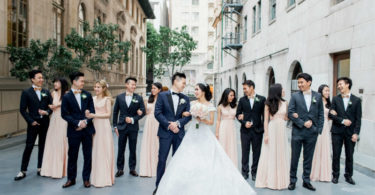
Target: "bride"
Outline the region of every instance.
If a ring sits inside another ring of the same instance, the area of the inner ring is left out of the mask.
[[[190,113],[186,112],[182,116],[187,116],[192,115],[193,119],[179,148],[171,160],[160,183],[157,191],[157,195],[222,195],[231,195],[256,194],[248,183],[243,178],[212,133],[211,128],[214,122],[214,118],[215,106],[208,101],[212,98],[209,85],[198,83],[195,88],[195,94],[197,101],[192,101]]]

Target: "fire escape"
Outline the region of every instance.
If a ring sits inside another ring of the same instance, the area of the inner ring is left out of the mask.
[[[238,50],[242,48],[241,33],[241,17],[242,19],[241,11],[243,7],[242,0],[223,0],[222,13],[223,17],[222,24],[222,50],[235,58],[238,58],[231,53],[231,50]]]

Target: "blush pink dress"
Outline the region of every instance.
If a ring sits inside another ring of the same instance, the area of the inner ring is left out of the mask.
[[[67,123],[61,116],[61,108],[59,107],[52,113],[49,126],[47,133],[42,165],[41,170],[41,175],[43,176],[55,178],[62,178],[66,176],[67,166],[67,153],[68,149],[67,132]],[[57,92],[53,92],[53,105],[61,105],[60,96]]]
[[[289,183],[289,165],[288,144],[286,132],[286,122],[284,119],[286,115],[287,111],[287,102],[281,102],[278,112],[274,116],[270,116],[270,120],[268,126],[268,144],[262,143],[261,152],[258,167],[256,178],[255,187],[260,188],[268,188],[276,190],[280,190],[288,188]]]
[[[236,129],[235,122],[236,108],[232,108],[229,106],[224,107],[220,104],[221,118],[219,129],[219,141],[223,148],[226,153],[232,161],[236,167],[238,167],[237,146],[237,142]]]
[[[157,166],[158,160],[159,140],[157,135],[159,124],[157,120],[155,119],[154,114],[155,103],[147,103],[147,111],[145,124],[143,133],[141,149],[140,158],[140,176],[147,177],[152,177],[156,176]]]
[[[91,184],[96,187],[101,187],[112,186],[114,183],[114,144],[112,130],[109,118],[94,118],[93,122],[95,129],[95,134],[93,138],[92,159]],[[111,111],[110,109],[108,112],[106,104],[111,104],[111,100],[108,98],[104,98],[99,100],[95,97],[92,99],[94,100],[95,112],[97,114],[104,114]]]
[[[322,132],[322,134],[318,135],[313,158],[311,174],[310,177],[312,181],[317,181],[330,182],[331,180],[332,165],[331,152],[331,138],[330,131],[332,123],[328,118],[329,109],[324,106],[324,124]]]

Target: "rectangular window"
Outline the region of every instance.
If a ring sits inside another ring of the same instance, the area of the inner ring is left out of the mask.
[[[27,46],[28,23],[28,5],[27,0],[8,0],[8,10],[7,33],[7,44],[10,45],[18,47],[22,47]]]
[[[256,6],[254,6],[253,9],[253,23],[252,28],[253,26],[252,30],[253,34],[256,33],[256,27],[257,29],[256,22]]]
[[[199,20],[199,12],[192,12],[192,18],[194,22],[200,21]]]
[[[270,21],[271,21],[276,19],[276,0],[270,0]]]
[[[334,78],[333,85],[333,94],[338,94],[338,91],[336,91],[337,87],[337,85],[336,80],[341,77],[350,77],[350,52],[343,52],[345,53],[334,54],[333,57],[333,61],[334,65],[333,70],[333,80]]]
[[[199,0],[192,0],[192,5],[199,5]]]
[[[288,7],[295,5],[296,1],[294,0],[288,0]]]
[[[199,34],[199,27],[197,26],[193,26],[191,29],[191,33],[193,38],[196,39],[198,38]]]
[[[258,0],[258,30],[262,29],[261,28],[261,5],[262,5],[260,0],[259,2]]]
[[[245,16],[244,19],[244,25],[243,23],[244,27],[244,39],[246,42],[247,38],[247,31],[248,31],[247,27],[248,29],[247,24],[247,16]]]

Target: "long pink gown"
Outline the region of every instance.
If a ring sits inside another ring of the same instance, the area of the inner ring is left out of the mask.
[[[223,146],[224,150],[236,167],[238,167],[237,146],[236,128],[235,124],[235,120],[236,108],[232,108],[229,106],[224,107],[220,104],[221,115],[221,119],[219,129],[219,143]]]
[[[280,190],[288,188],[289,183],[289,166],[290,166],[288,158],[288,144],[286,132],[286,122],[284,119],[286,115],[287,111],[287,106],[286,102],[282,102],[279,107],[278,112],[274,116],[270,116],[270,121],[268,125],[268,144],[262,143],[261,151],[256,178],[255,187],[260,188],[268,188],[276,190]]]
[[[322,134],[318,136],[316,144],[313,158],[311,174],[310,177],[312,181],[317,181],[330,182],[331,180],[332,165],[331,152],[331,138],[330,131],[332,123],[328,118],[329,109],[324,106],[324,124],[322,132]]]
[[[41,171],[41,175],[43,176],[55,178],[62,178],[66,176],[67,166],[67,153],[68,149],[67,132],[67,123],[61,116],[61,108],[59,107],[52,113],[48,130],[46,137],[46,141],[45,146]],[[53,92],[53,105],[61,105],[60,96],[57,92]]]
[[[154,114],[155,103],[147,103],[147,112],[142,141],[140,157],[140,176],[147,177],[152,177],[156,176],[156,172],[157,168],[158,158],[159,142],[157,134],[159,125],[158,121],[155,119]]]
[[[112,130],[109,118],[94,118],[93,122],[95,129],[95,134],[93,138],[92,159],[91,184],[96,187],[101,187],[112,186],[114,183],[114,146]],[[98,100],[94,96],[94,102],[95,110],[96,114],[103,114],[111,111],[110,109],[108,112],[106,104],[111,104],[110,98],[105,98]]]

